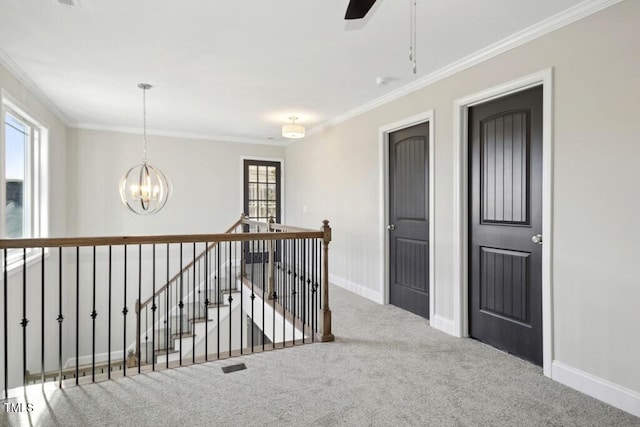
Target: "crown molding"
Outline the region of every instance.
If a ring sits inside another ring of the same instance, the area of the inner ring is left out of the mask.
[[[179,132],[155,129],[146,129],[147,135],[178,138],[193,139],[221,142],[227,142],[249,144],[269,145],[278,146],[283,146],[287,145],[287,141],[276,139],[275,140],[245,137],[238,137],[217,135],[185,132]],[[67,126],[74,129],[114,132],[143,135],[143,128],[110,126],[87,123],[74,123]]]
[[[322,123],[308,130],[308,135],[312,135],[339,124],[357,116],[405,96],[501,54],[593,14],[625,0],[587,0],[564,11],[528,27],[446,66],[382,96]]]
[[[35,97],[39,101],[62,122],[65,126],[69,127],[69,120],[58,108],[38,87],[20,67],[15,62],[7,53],[0,49],[0,64],[4,66],[19,82],[29,90]]]
[[[585,1],[499,41],[395,90],[322,123],[308,130],[308,135],[312,135],[334,126],[428,86],[505,52],[616,4],[625,0],[585,0]],[[50,101],[47,97],[29,77],[4,51],[0,48],[0,63],[41,102],[59,119],[68,127],[84,129],[133,133],[141,133],[139,129],[119,127],[112,127],[90,124],[73,124],[54,103]],[[180,132],[160,131],[152,131],[154,135],[255,144],[286,146],[294,141],[273,140],[245,137],[236,137]]]

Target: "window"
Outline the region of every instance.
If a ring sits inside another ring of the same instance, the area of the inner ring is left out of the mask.
[[[3,159],[0,163],[0,200],[0,212],[1,216],[0,227],[0,238],[22,238],[43,237],[46,229],[46,209],[44,209],[44,189],[46,185],[44,181],[46,166],[44,162],[45,140],[46,130],[28,115],[3,98],[2,110],[3,126],[0,147]]]
[[[244,160],[244,212],[253,220],[267,222],[272,216],[277,224],[281,222],[281,162],[254,160]],[[266,247],[264,243],[258,247],[250,246],[247,241],[245,245],[245,259],[247,264],[258,263],[263,263],[267,256]],[[276,259],[279,259],[279,249],[276,247]],[[257,231],[247,226],[246,231]]]
[[[244,160],[244,208],[250,219],[267,222],[270,217],[273,217],[278,224],[281,220],[280,215],[280,163],[271,161]]]

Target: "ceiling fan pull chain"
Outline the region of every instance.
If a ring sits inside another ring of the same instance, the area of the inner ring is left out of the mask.
[[[413,13],[413,0],[409,0],[410,4],[410,33],[409,54],[409,61],[413,61],[413,35],[414,31],[413,24],[414,26]]]
[[[416,58],[417,54],[417,49],[416,45],[417,41],[416,32],[417,34],[417,3],[416,5],[417,0],[412,0],[413,4],[412,5],[412,20],[411,24],[412,32],[412,56],[411,58],[413,63],[412,66],[412,70],[414,74],[417,74],[417,62]]]

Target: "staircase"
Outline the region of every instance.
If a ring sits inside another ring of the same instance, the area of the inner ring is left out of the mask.
[[[271,344],[310,338],[310,332],[299,324],[294,326],[292,316],[283,315],[282,307],[267,296],[263,298],[263,292],[247,277],[242,278],[239,274],[234,279],[234,284],[231,289],[224,290],[219,303],[210,303],[205,311],[192,303],[183,304],[181,317],[178,304],[172,308],[169,323],[161,318],[155,332],[156,344],[154,353],[149,338],[152,332],[146,331],[146,339],[141,347],[141,364],[152,364],[155,354],[155,364],[162,365],[194,361],[195,355],[206,355],[213,359],[226,357],[230,354],[250,353],[262,348],[262,344]],[[215,293],[216,289],[209,289],[209,295]],[[167,322],[171,327],[167,328]]]
[[[81,384],[181,365],[280,348],[315,341],[331,341],[331,314],[328,304],[328,248],[332,231],[325,220],[320,231],[250,220],[243,215],[227,232],[220,234],[0,240],[0,251],[23,251],[23,263],[9,275],[6,263],[1,274],[12,302],[6,299],[3,304],[5,335],[0,350],[4,362],[0,369],[5,399],[10,389],[32,383],[55,381],[60,388],[64,384]],[[26,263],[26,253],[35,254],[40,262]],[[19,333],[6,325],[21,325]]]

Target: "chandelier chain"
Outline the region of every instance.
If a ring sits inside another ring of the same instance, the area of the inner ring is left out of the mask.
[[[147,88],[143,86],[143,164],[147,165],[147,150],[146,129],[146,92]]]

